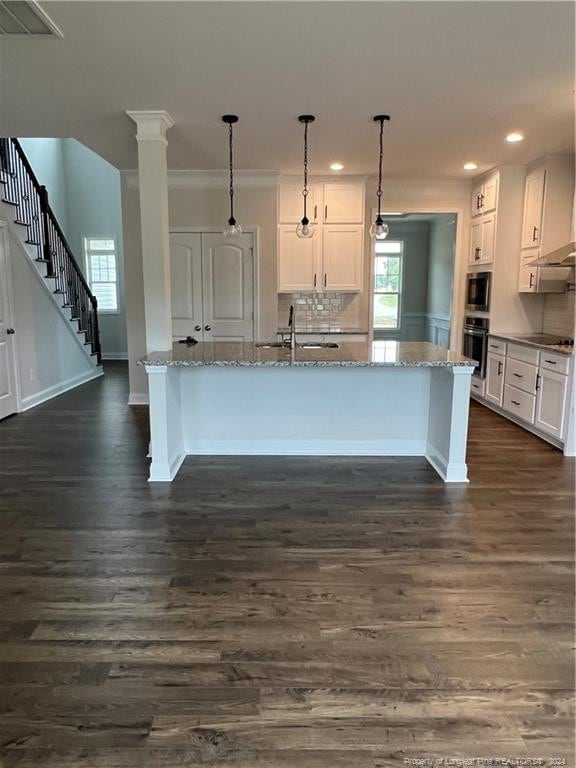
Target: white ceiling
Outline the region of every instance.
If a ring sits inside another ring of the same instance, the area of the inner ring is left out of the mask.
[[[474,159],[482,170],[497,164],[523,164],[543,154],[573,151],[574,4],[567,2],[480,2],[45,2],[44,6],[64,33],[64,39],[1,39],[0,128],[1,135],[76,137],[121,169],[137,167],[134,126],[124,110],[161,109],[169,111],[177,123],[168,133],[170,168],[216,169],[226,167],[225,128],[218,120],[224,112],[238,112],[237,144],[239,168],[299,172],[301,160],[301,128],[296,118],[301,112],[313,112],[318,120],[310,129],[311,172],[326,173],[331,160],[343,161],[346,173],[373,173],[377,157],[377,127],[370,121],[373,114],[384,111],[393,117],[386,129],[385,174],[390,177],[464,177],[463,161]],[[510,146],[503,139],[513,129],[525,132],[525,142]]]

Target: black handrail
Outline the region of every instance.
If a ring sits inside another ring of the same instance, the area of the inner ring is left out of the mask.
[[[25,225],[28,230],[27,242],[37,247],[39,261],[47,264],[47,277],[55,279],[55,293],[63,295],[64,307],[70,308],[73,318],[78,320],[80,331],[85,333],[86,342],[90,344],[97,361],[101,363],[101,348],[98,323],[97,302],[74,256],[71,248],[49,204],[47,190],[38,180],[18,140],[14,138],[0,138],[0,180],[4,185],[4,201],[16,207],[16,222]]]

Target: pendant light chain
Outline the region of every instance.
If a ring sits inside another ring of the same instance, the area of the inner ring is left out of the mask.
[[[314,223],[310,222],[307,215],[307,198],[309,193],[308,186],[308,127],[310,123],[314,122],[315,118],[313,115],[300,115],[298,119],[304,126],[304,147],[303,168],[304,184],[302,192],[303,202],[303,217],[298,225],[296,229],[296,233],[299,238],[311,238],[314,233]]]
[[[378,202],[378,217],[381,218],[381,209],[382,187],[383,154],[383,136],[384,120],[380,120],[379,152],[379,178],[377,194]]]
[[[308,185],[308,122],[305,123],[304,140],[304,160],[303,164],[304,168],[304,187],[303,191],[304,205],[304,218],[307,218],[307,207]]]
[[[383,171],[383,144],[384,122],[390,120],[389,115],[381,114],[374,116],[373,121],[379,123],[379,163],[378,180],[377,197],[378,205],[376,218],[370,228],[370,235],[375,238],[383,239],[387,236],[389,229],[388,225],[384,221],[382,217],[381,205],[383,193],[382,191]]]
[[[231,122],[229,125],[229,185],[230,207],[230,222],[234,223],[234,182],[233,159],[233,125]]]

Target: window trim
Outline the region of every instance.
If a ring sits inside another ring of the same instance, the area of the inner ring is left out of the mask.
[[[111,240],[115,243],[113,252],[115,257],[116,273],[116,282],[112,284],[116,285],[116,302],[117,308],[114,310],[98,308],[98,314],[113,315],[118,315],[122,314],[121,301],[120,281],[119,258],[117,243],[117,239],[115,235],[92,234],[88,235],[82,235],[82,241],[84,256],[85,276],[91,291],[93,292],[93,285],[91,277],[91,267],[89,258],[91,253],[88,248],[88,241],[93,239],[96,240]]]
[[[372,305],[371,309],[372,317],[372,331],[374,335],[383,336],[395,335],[402,332],[403,324],[403,297],[405,285],[404,278],[404,270],[405,242],[403,238],[385,238],[389,242],[399,242],[402,246],[399,254],[376,254],[376,244],[379,240],[374,240],[372,250],[372,276],[371,293]],[[399,292],[381,291],[376,291],[375,286],[375,261],[378,256],[387,256],[385,255],[399,257],[400,265]],[[398,315],[397,326],[393,328],[384,328],[375,326],[374,313],[374,296],[379,295],[398,295]]]

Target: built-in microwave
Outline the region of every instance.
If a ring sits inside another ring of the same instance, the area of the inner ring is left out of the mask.
[[[477,311],[488,312],[490,304],[490,290],[491,272],[476,272],[474,273],[468,273],[467,277],[466,294],[466,309],[469,311]]]

